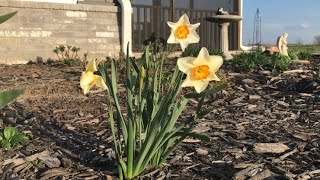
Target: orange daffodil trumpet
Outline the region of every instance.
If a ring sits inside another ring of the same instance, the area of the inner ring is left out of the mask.
[[[168,25],[171,29],[171,33],[169,38],[167,41],[168,44],[171,44],[180,43],[180,45],[183,52],[188,45],[189,44],[194,43],[198,43],[200,39],[200,38],[196,31],[195,30],[199,27],[200,23],[194,24],[190,24],[189,18],[185,13],[184,15],[180,17],[179,21],[176,23],[171,22],[167,22]]]
[[[220,56],[210,56],[207,49],[203,47],[200,52],[197,58],[189,57],[187,57],[179,58],[177,62],[179,70],[186,74],[187,74],[187,76],[185,80],[181,85],[181,87],[194,87],[197,93],[201,93],[208,85],[210,81],[215,80],[215,81],[219,81],[221,80],[217,77],[216,73],[222,65],[223,63],[223,58]]]
[[[95,85],[105,90],[107,89],[107,86],[104,81],[102,77],[98,75],[94,74],[97,70],[97,64],[96,60],[92,59],[91,61],[90,59],[86,67],[86,71],[83,71],[80,80],[80,86],[83,90],[84,94],[87,94],[91,88]]]

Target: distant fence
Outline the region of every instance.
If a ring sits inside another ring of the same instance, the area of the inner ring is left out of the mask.
[[[216,14],[216,10],[191,9],[183,8],[176,8],[159,6],[139,5],[133,5],[133,24],[132,28],[133,36],[133,50],[139,50],[143,46],[143,42],[147,39],[153,34],[165,40],[169,37],[170,33],[170,29],[167,24],[167,21],[175,22],[178,21],[179,17],[186,13],[189,17],[190,21],[192,24],[200,22],[201,24],[197,31],[200,37],[200,43],[193,45],[199,47],[204,46],[211,49],[220,49],[219,44],[219,40],[220,34],[219,30],[218,25],[205,21],[205,17],[212,16]],[[229,30],[229,48],[232,50],[238,50],[238,22],[234,22],[230,23]]]

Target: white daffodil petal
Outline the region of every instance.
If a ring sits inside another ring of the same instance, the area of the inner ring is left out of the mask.
[[[184,58],[179,58],[177,61],[177,63],[179,70],[186,74],[187,74],[188,71],[192,68],[193,68],[194,64],[193,66],[193,61],[196,59],[192,57],[182,57]]]
[[[220,79],[215,73],[211,73],[207,79],[208,81],[212,81],[212,80],[216,81],[220,81]]]
[[[207,64],[208,62],[208,60],[210,57],[209,53],[207,49],[208,48],[202,47],[198,55],[198,56],[194,62],[194,64]]]
[[[191,31],[195,31],[200,25],[200,23],[196,23],[198,24],[190,24],[189,27],[190,32]]]
[[[175,27],[177,24],[178,23],[168,22],[167,23],[170,28],[175,28]]]
[[[182,51],[184,51],[187,47],[189,43],[185,40],[178,40],[180,44]]]
[[[168,45],[169,44],[179,43],[176,38],[175,39],[174,33],[171,33],[167,41]]]
[[[92,59],[91,58],[87,64],[86,69],[86,71],[90,71],[93,72],[97,71],[96,60]]]
[[[108,89],[108,88],[103,79],[101,76],[96,75],[96,79],[97,77],[96,81],[96,85],[104,90]]]
[[[181,87],[193,87],[194,86],[193,83],[194,85],[193,81],[190,80],[189,75],[187,77],[181,85]]]
[[[210,56],[208,60],[208,65],[210,69],[210,71],[215,72],[213,73],[217,72],[222,65],[223,63],[223,58],[221,56],[213,55],[215,56]]]
[[[197,93],[201,93],[204,89],[205,90],[209,83],[209,81],[193,81],[193,85]]]
[[[189,25],[190,24],[189,17],[188,18],[187,14],[185,14],[181,16],[178,22],[180,24],[185,24]]]
[[[191,32],[188,37],[188,42],[191,43],[197,43],[201,40],[200,39],[199,35],[195,32]]]

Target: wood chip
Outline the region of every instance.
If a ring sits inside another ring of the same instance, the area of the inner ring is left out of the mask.
[[[200,148],[197,148],[196,151],[198,155],[203,156],[204,156],[208,155],[208,151]]]
[[[301,132],[297,132],[293,134],[292,135],[292,136],[298,139],[305,141],[310,140],[312,137],[313,136],[317,135],[314,133],[307,133]]]
[[[68,172],[68,169],[62,168],[52,168],[54,169],[50,169],[44,172],[39,176],[41,176],[40,180],[45,180],[50,178],[53,177],[57,176],[62,175]]]
[[[183,142],[188,143],[197,143],[202,141],[198,139],[193,139],[187,138],[183,140]]]
[[[211,130],[211,128],[209,127],[199,127],[195,128],[192,132],[194,133],[198,133],[199,134],[207,132]]]
[[[261,99],[261,96],[257,95],[249,95],[249,99],[252,100],[257,100]]]
[[[306,60],[292,60],[291,62],[294,64],[302,64],[306,65],[310,64],[310,61]]]
[[[230,103],[231,105],[239,103],[243,101],[244,99],[243,95],[242,97],[237,98],[230,101]]]
[[[272,172],[268,169],[265,170],[255,175],[248,180],[259,180],[266,179],[270,177],[272,177]]]
[[[232,166],[236,169],[244,169],[248,167],[255,168],[260,168],[264,167],[264,164],[250,163],[237,163]]]
[[[283,74],[287,74],[298,73],[307,73],[311,71],[309,70],[295,69],[297,70],[294,70],[284,71]]]
[[[252,84],[256,82],[257,81],[255,81],[252,79],[243,79],[242,82],[246,84]]]
[[[255,143],[254,146],[254,152],[259,153],[272,153],[277,154],[282,153],[290,149],[289,148],[289,147],[282,143]]]

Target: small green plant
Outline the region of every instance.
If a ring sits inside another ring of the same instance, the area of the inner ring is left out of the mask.
[[[78,47],[67,45],[58,45],[53,51],[57,56],[60,61],[63,61],[64,64],[71,66],[77,66],[81,65],[80,57],[79,57],[78,53],[80,50],[80,48]]]
[[[201,48],[189,46],[190,47],[187,47],[183,53],[182,52],[181,57],[197,57],[201,49]],[[224,60],[225,58],[224,53],[222,51],[215,49],[209,49],[209,54],[212,55],[218,55],[223,57]]]
[[[25,143],[28,139],[28,138],[24,133],[17,131],[19,130],[15,127],[7,126],[9,127],[5,127],[3,131],[3,134],[0,134],[0,146],[8,150],[12,149],[16,149],[19,148],[20,144]]]
[[[298,58],[298,59],[303,60],[312,60],[312,54],[309,52],[300,52],[297,54]]]
[[[291,60],[289,56],[286,56],[276,53],[272,55],[271,58],[270,64],[266,65],[275,70],[287,70],[289,67],[291,63]]]

